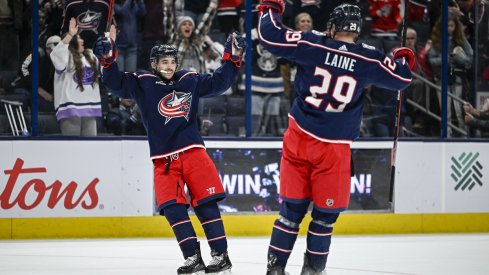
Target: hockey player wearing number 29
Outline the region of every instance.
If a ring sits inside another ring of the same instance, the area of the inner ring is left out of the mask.
[[[296,63],[297,71],[295,83],[298,94],[289,115],[289,127],[284,135],[280,177],[280,195],[283,201],[278,218],[274,223],[268,253],[267,274],[285,274],[285,267],[298,235],[299,226],[307,212],[310,201],[313,201],[312,220],[309,225],[307,236],[307,245],[301,275],[324,274],[334,224],[340,213],[346,209],[349,202],[351,174],[351,154],[350,145],[359,135],[363,104],[363,89],[370,84],[395,91],[402,90],[408,86],[412,78],[410,69],[414,63],[414,53],[406,48],[399,48],[393,52],[393,59],[385,56],[371,46],[356,43],[362,25],[361,12],[358,6],[347,4],[338,5],[330,14],[329,35],[312,32],[297,32],[283,26],[280,18],[284,8],[283,0],[263,0],[260,5],[259,28],[260,43],[270,52]]]
[[[150,57],[152,73],[143,71],[132,73],[119,72],[115,59],[118,55],[115,45],[116,31],[112,25],[109,38],[99,37],[93,51],[99,57],[102,68],[103,83],[118,97],[135,99],[140,109],[144,125],[147,131],[151,157],[154,169],[154,185],[159,214],[165,216],[173,230],[185,260],[184,265],[177,269],[177,274],[223,274],[231,270],[232,265],[228,256],[226,236],[217,203],[226,196],[216,168],[205,150],[204,142],[197,129],[197,110],[199,98],[217,96],[223,93],[231,86],[237,75],[245,45],[244,39],[237,33],[231,34],[226,43],[223,58],[226,62],[211,75],[182,70],[176,71],[178,64],[176,47],[168,45],[157,45],[152,48]],[[194,209],[196,214],[204,229],[211,251],[212,259],[206,268],[201,256],[200,245],[186,209],[190,203]],[[188,188],[191,200],[189,204],[185,193],[185,184]]]

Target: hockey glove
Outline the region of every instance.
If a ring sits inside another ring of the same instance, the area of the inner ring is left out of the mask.
[[[402,47],[395,49],[393,52],[393,59],[395,60],[399,58],[404,58],[405,62],[407,62],[410,69],[413,70],[415,63],[415,57],[414,52],[410,49],[406,47]]]
[[[285,4],[283,0],[262,0],[259,6],[259,11],[262,12],[267,9],[269,8],[274,9],[281,15],[283,14],[285,8]]]
[[[224,47],[223,57],[222,59],[226,61],[228,60],[234,63],[235,66],[239,68],[241,65],[244,50],[246,47],[246,43],[245,39],[240,33],[236,32],[233,33],[229,35]]]
[[[99,60],[100,63],[103,68],[107,68],[113,64],[117,58],[118,56],[118,52],[117,47],[113,40],[104,36],[99,36],[94,46],[93,51]]]

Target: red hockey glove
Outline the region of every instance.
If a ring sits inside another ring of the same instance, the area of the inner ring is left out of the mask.
[[[415,57],[414,52],[410,49],[406,47],[402,47],[395,49],[393,52],[393,59],[395,60],[399,58],[404,58],[405,61],[407,61],[408,65],[411,70],[414,68],[415,62]]]
[[[262,0],[259,6],[259,11],[262,12],[266,9],[270,8],[274,9],[281,15],[283,14],[285,7],[284,1],[282,0]]]
[[[105,67],[103,68],[107,68],[110,66],[114,63],[118,56],[118,52],[117,47],[114,41],[111,39],[104,36],[99,36],[94,46],[93,51],[99,60],[101,66]]]
[[[246,47],[246,43],[245,38],[238,33],[239,32],[235,32],[229,35],[224,47],[223,58],[223,60],[228,60],[234,63],[236,67],[240,68],[244,50]]]

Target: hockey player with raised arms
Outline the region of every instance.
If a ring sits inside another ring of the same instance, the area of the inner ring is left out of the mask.
[[[226,235],[217,202],[225,197],[224,189],[215,166],[206,152],[203,140],[199,133],[197,125],[197,112],[198,102],[201,97],[217,96],[225,92],[233,83],[240,67],[245,41],[237,32],[228,37],[223,55],[224,64],[211,75],[182,70],[178,71],[177,49],[169,45],[157,45],[152,48],[150,56],[152,72],[140,71],[134,73],[120,72],[115,61],[117,57],[117,50],[115,46],[116,34],[115,26],[111,27],[109,38],[99,37],[94,47],[94,52],[99,58],[102,69],[103,84],[116,95],[122,98],[133,98],[140,108],[143,123],[147,131],[151,158],[154,165],[154,187],[159,213],[165,216],[173,230],[185,260],[184,264],[176,270],[178,274],[219,274],[230,271],[232,265],[228,256]],[[202,225],[210,247],[212,259],[206,268],[201,256],[200,246],[187,211],[189,204],[193,207],[198,218]],[[189,191],[191,202],[188,202],[185,191],[185,184]]]
[[[297,66],[297,73],[295,81],[297,96],[289,115],[289,127],[284,135],[280,177],[280,194],[282,201],[278,219],[274,222],[268,253],[267,274],[274,275],[285,274],[285,267],[298,235],[300,225],[307,211],[311,201],[313,202],[312,217],[307,234],[307,245],[301,275],[324,274],[334,225],[340,213],[346,209],[349,203],[351,174],[351,154],[350,145],[359,135],[363,104],[363,91],[366,86],[371,84],[391,90],[402,90],[408,86],[412,78],[410,69],[414,63],[414,53],[407,48],[399,48],[393,52],[393,59],[387,57],[372,47],[364,44],[356,44],[362,25],[361,12],[358,6],[347,4],[338,5],[330,15],[328,35],[316,32],[300,32],[289,29],[281,24],[281,16],[284,10],[284,0],[263,0],[260,5],[259,28],[260,43],[273,54],[295,62]]]

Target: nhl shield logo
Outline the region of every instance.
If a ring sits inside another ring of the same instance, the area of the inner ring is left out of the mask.
[[[326,205],[329,206],[333,206],[334,202],[334,200],[332,199],[327,199],[326,201]]]
[[[158,110],[160,114],[166,118],[165,124],[167,124],[171,119],[181,117],[185,118],[188,122],[189,118],[189,115],[191,107],[192,95],[191,93],[187,93],[174,91],[161,99],[158,105]]]

